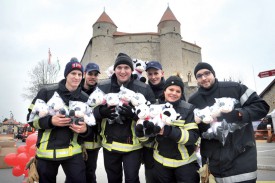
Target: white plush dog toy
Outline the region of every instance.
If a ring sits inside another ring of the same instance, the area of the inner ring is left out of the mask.
[[[60,96],[57,92],[54,92],[54,94],[51,99],[47,102],[47,104],[49,107],[49,114],[53,116],[53,115],[58,114],[60,110],[64,110],[67,111],[66,108],[67,108],[64,102]]]
[[[146,81],[146,79],[143,75],[142,77],[142,73],[146,70],[146,62],[142,61],[143,60],[133,59],[134,71],[132,73],[135,79],[137,79],[145,83]]]
[[[41,118],[44,117],[49,114],[49,106],[45,103],[46,102],[40,99],[37,99],[30,114],[29,121],[33,121],[35,116],[38,115],[40,119]]]
[[[96,88],[93,93],[92,92],[88,99],[87,104],[91,107],[93,108],[99,105],[103,105],[106,104],[105,93],[97,87]]]

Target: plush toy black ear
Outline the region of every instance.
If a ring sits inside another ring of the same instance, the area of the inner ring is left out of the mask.
[[[136,80],[138,77],[138,75],[136,74],[132,74],[134,79]]]
[[[146,78],[145,77],[141,77],[140,80],[141,82],[145,83],[146,82]]]

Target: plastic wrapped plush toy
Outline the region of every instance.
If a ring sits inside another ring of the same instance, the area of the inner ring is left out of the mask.
[[[111,124],[116,123],[123,124],[123,123],[119,117],[118,110],[118,107],[120,102],[119,97],[119,93],[109,93],[105,95],[107,106],[116,106],[116,112],[118,115],[118,117],[114,118],[116,119],[107,119],[108,123]]]
[[[39,119],[40,118],[44,117],[49,114],[49,107],[43,100],[39,99],[37,99],[30,114],[29,121],[33,121],[36,115],[38,115]]]
[[[88,99],[87,104],[91,107],[93,108],[99,105],[103,105],[106,104],[105,93],[97,87],[96,88],[93,93],[92,92]]]
[[[86,123],[87,125],[92,126],[96,124],[96,121],[92,113],[91,112],[90,108],[86,103],[78,101],[69,101],[69,109],[70,109],[69,113],[69,117],[72,119],[71,122],[72,123],[78,124],[79,121],[82,121]]]
[[[199,109],[194,109],[195,121],[198,123],[202,122],[208,124],[210,124],[210,128],[205,132],[202,133],[202,137],[209,140],[214,139],[218,140],[224,145],[226,141],[226,139],[229,133],[232,133],[237,130],[240,129],[246,125],[248,124],[244,123],[229,123],[225,120],[221,121],[217,121],[218,117],[221,116],[221,113],[227,113],[231,112],[234,108],[235,104],[239,103],[236,99],[232,98],[222,97],[224,98],[215,98],[215,102],[213,106],[208,106],[201,110]]]
[[[66,106],[64,102],[60,96],[57,92],[54,92],[54,94],[51,99],[47,102],[47,104],[49,107],[49,114],[52,115],[52,116],[57,114],[61,112],[59,111],[65,111],[66,115],[68,114],[68,111]]]
[[[152,125],[150,128],[148,122],[149,124],[150,115],[149,117],[150,109],[150,103],[148,100],[148,102],[141,104],[137,106],[136,105],[135,112],[139,119],[138,120],[135,129],[137,131],[135,132],[140,134],[140,136],[144,136],[144,134],[148,135],[153,133],[153,129],[154,125],[152,122],[151,126]],[[148,130],[147,128],[148,126]]]

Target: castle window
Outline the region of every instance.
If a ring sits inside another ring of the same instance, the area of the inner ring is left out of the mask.
[[[100,26],[98,26],[98,29],[100,29]]]
[[[176,28],[174,26],[174,31],[176,31]]]
[[[109,29],[107,29],[107,36],[109,33]]]

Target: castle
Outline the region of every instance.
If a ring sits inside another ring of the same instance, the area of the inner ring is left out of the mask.
[[[166,78],[171,75],[179,72],[183,80],[188,86],[195,87],[196,83],[195,77],[193,75],[193,70],[196,64],[202,60],[201,55],[201,48],[195,44],[190,43],[182,40],[181,33],[181,24],[176,18],[171,10],[168,6],[157,26],[158,28],[158,32],[131,33],[119,32],[118,33],[116,24],[112,20],[105,11],[100,16],[97,21],[93,25],[93,35],[88,44],[81,59],[81,63],[85,66],[90,62],[94,62],[99,64],[101,71],[105,71],[109,66],[113,65],[116,57],[121,52],[128,54],[131,58],[135,58],[147,61],[155,60],[160,62],[162,64],[165,75]],[[107,75],[102,72],[100,79],[107,78]]]

